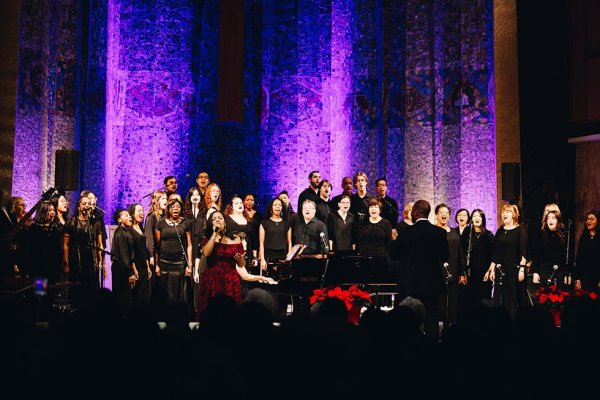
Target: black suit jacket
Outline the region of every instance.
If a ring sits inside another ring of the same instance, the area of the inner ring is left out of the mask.
[[[409,295],[413,296],[426,295],[438,295],[445,292],[446,288],[441,264],[448,259],[449,252],[447,240],[447,232],[425,220],[420,220],[413,225],[399,231],[399,237],[390,244],[389,257],[393,260],[400,260],[395,264],[398,275],[398,291],[400,295]]]

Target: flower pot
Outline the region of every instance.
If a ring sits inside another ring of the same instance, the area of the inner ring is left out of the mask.
[[[556,327],[560,327],[561,323],[561,310],[557,308],[549,308],[549,311],[550,313],[553,318],[554,324]]]
[[[357,305],[353,305],[348,311],[348,321],[354,325],[358,325],[360,320],[361,314],[361,307]]]

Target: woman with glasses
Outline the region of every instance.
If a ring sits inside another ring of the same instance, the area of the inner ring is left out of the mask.
[[[191,231],[188,221],[182,217],[183,205],[177,198],[167,202],[166,216],[158,222],[155,231],[155,244],[154,249],[155,257],[155,268],[156,274],[159,278],[158,290],[159,304],[166,305],[176,301],[183,300],[183,284],[184,276],[191,276],[192,270],[192,250]]]
[[[575,286],[576,289],[581,288],[600,293],[600,239],[598,236],[598,220],[600,217],[600,212],[596,210],[591,210],[586,214],[585,223],[585,227],[579,239],[578,246],[575,269],[574,268]]]

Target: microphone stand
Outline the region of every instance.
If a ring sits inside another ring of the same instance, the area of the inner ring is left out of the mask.
[[[168,224],[174,227],[181,248],[185,263],[184,271],[190,264],[185,247],[183,244],[181,237],[179,233],[178,228],[179,223],[175,219],[172,223],[172,224],[168,222]],[[185,234],[185,230],[184,228],[184,232]]]
[[[385,198],[378,196],[377,197],[378,199],[382,201],[387,205],[388,205],[395,215],[395,222],[397,223],[399,215],[399,213],[398,209],[394,208],[392,204]],[[386,196],[387,198],[387,195]]]
[[[89,244],[89,248],[93,250],[98,251],[105,255],[112,255],[112,253],[103,249],[103,248],[96,246],[92,244]],[[99,284],[100,288],[104,288],[104,277],[102,271],[102,267],[99,267],[99,275],[98,273],[99,279]],[[95,254],[93,258],[96,258]]]
[[[499,289],[499,305],[502,306],[503,304],[503,293],[502,289],[503,283],[503,279],[505,275],[505,273],[502,268],[501,264],[497,264],[496,267],[499,273],[497,276],[497,278]]]
[[[446,298],[445,321],[446,327],[449,327],[449,286],[450,282],[453,278],[449,270],[449,265],[446,261],[443,265],[445,272]]]
[[[196,246],[197,248],[196,241],[196,234],[195,230],[196,224],[196,220],[197,216],[195,212],[197,210],[199,214],[199,209],[198,204],[191,203],[192,208],[191,212],[192,222],[192,230],[191,234],[192,242],[192,250],[193,252],[192,257],[194,261],[192,264],[192,270],[190,278],[189,276],[190,287],[193,292],[191,297],[193,302],[192,306],[195,312],[196,310],[196,285],[194,280],[195,260]]]
[[[322,243],[322,249],[321,253],[322,255],[325,259],[325,264],[323,273],[321,278],[321,282],[320,289],[322,289],[324,285],[327,271],[329,262],[329,257],[325,256],[328,252],[328,248],[326,245],[324,236],[321,236],[321,240],[325,243]]]
[[[470,278],[470,259],[472,248],[472,239],[474,227],[471,223],[469,226],[469,234],[467,250],[466,259],[466,273],[468,278]]]
[[[149,193],[143,196],[142,199],[144,199],[148,197],[152,196],[153,193],[157,191],[159,191],[165,189],[168,185],[167,186],[166,184],[161,187],[157,189],[156,189]]]
[[[99,261],[97,256],[96,251],[98,251],[105,255],[107,254],[111,255],[111,253],[98,246],[94,245],[94,238],[92,232],[92,227],[95,222],[88,213],[86,213],[87,219],[84,221],[87,221],[87,228],[79,223],[81,222],[79,216],[75,216],[77,223],[77,227],[81,227],[87,234],[87,243],[83,243],[91,250],[92,262],[92,268],[94,269],[98,267],[98,283],[100,288],[104,288],[104,278],[102,268],[102,266],[99,266]],[[79,268],[82,267],[81,263],[81,259],[79,259]],[[87,209],[85,211],[93,211],[91,209]],[[83,215],[82,211],[78,212]]]
[[[570,288],[572,283],[571,280],[571,274],[569,264],[570,239],[571,235],[571,229],[572,223],[573,221],[569,219],[568,222],[567,228],[566,245],[565,266],[565,276],[567,280],[566,284],[568,288]]]
[[[144,199],[150,196],[156,191],[165,189],[169,186],[168,184],[164,184],[163,186],[157,189],[156,189],[149,193],[143,196],[142,199]],[[187,180],[191,176],[190,174],[186,174],[183,179],[178,179],[178,183],[181,180]]]

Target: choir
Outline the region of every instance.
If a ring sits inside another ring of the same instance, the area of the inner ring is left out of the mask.
[[[309,186],[300,193],[297,206],[299,213],[293,211],[287,191],[283,191],[269,202],[264,215],[256,208],[254,194],[234,195],[224,203],[220,187],[211,180],[206,170],[197,174],[197,186],[190,188],[184,200],[177,192],[177,179],[173,176],[165,176],[163,189],[153,192],[146,212],[141,203],[125,205],[115,213],[114,220],[118,227],[111,239],[110,252],[106,252],[107,240],[103,211],[98,205],[95,194],[89,190],[83,191],[77,201],[74,214],[69,217],[69,205],[63,193],[56,192],[49,200],[40,202],[33,216],[26,221],[26,205],[21,197],[7,198],[2,191],[2,279],[3,285],[15,276],[43,277],[52,285],[67,281],[77,283],[77,300],[82,301],[94,289],[102,286],[106,270],[105,258],[110,255],[112,267],[112,290],[125,305],[154,303],[162,305],[183,299],[195,311],[205,306],[208,297],[221,293],[232,294],[240,303],[248,281],[275,283],[270,276],[270,264],[283,260],[294,245],[302,245],[302,255],[349,255],[362,258],[370,264],[366,284],[373,282],[399,282],[388,254],[390,244],[397,239],[399,230],[411,235],[413,202],[409,202],[400,213],[397,201],[388,195],[386,178],[376,179],[376,193],[367,193],[368,176],[362,171],[352,177],[344,177],[341,183],[342,192],[331,199],[332,183],[313,170],[308,177]],[[501,227],[494,233],[487,229],[484,209],[459,209],[452,218],[451,208],[442,203],[435,206],[435,226],[445,233],[448,256],[439,264],[447,288],[439,299],[439,320],[451,325],[458,321],[468,307],[483,302],[504,307],[514,319],[519,308],[534,304],[528,285],[527,275],[533,285],[583,288],[598,292],[600,284],[600,248],[596,239],[598,211],[592,210],[586,214],[586,226],[579,240],[577,257],[569,257],[571,235],[556,204],[547,204],[539,231],[529,232],[519,223],[520,211],[514,203],[501,206]],[[213,265],[221,265],[222,276],[217,275]],[[18,232],[10,237],[11,228],[19,225]],[[203,254],[209,248],[213,254]]]

